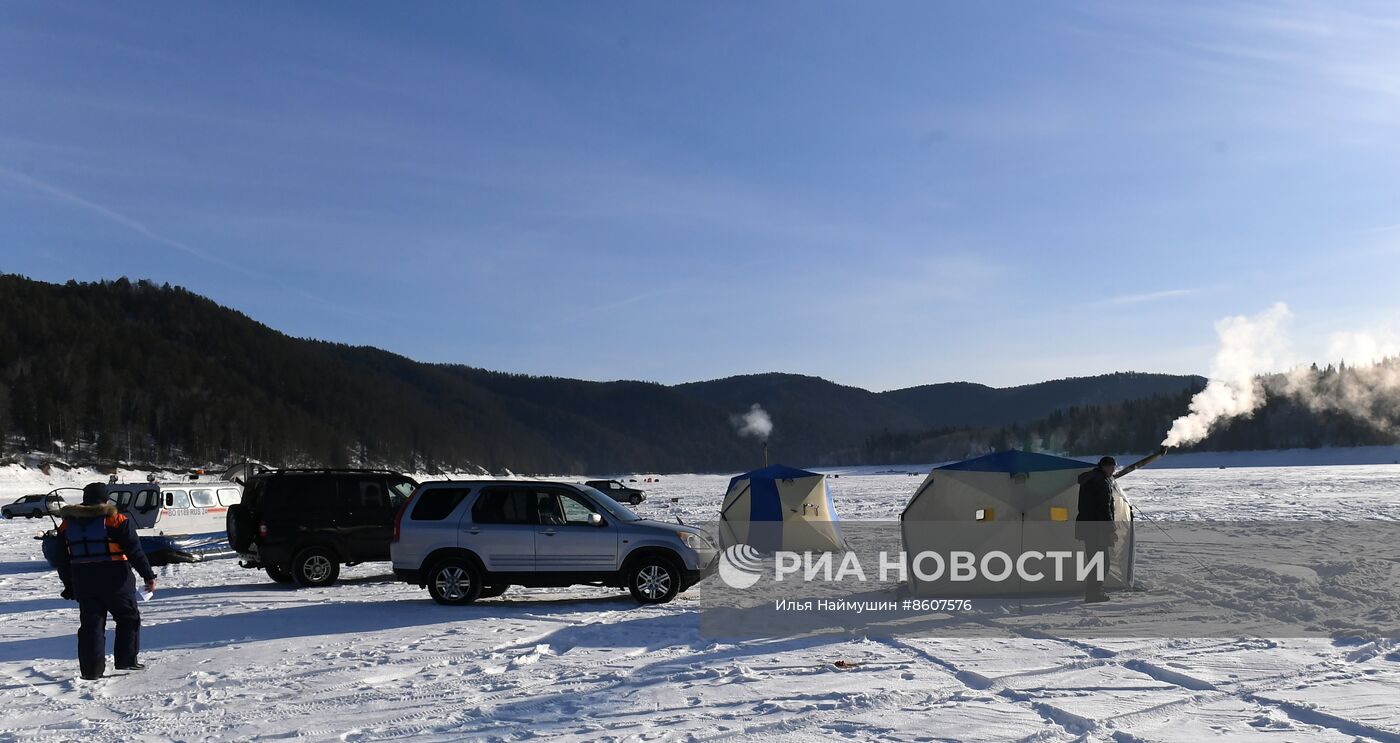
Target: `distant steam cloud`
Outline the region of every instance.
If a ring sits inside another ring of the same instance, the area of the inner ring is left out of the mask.
[[[1395,436],[1400,435],[1400,362],[1393,358],[1377,363],[1344,367],[1328,374],[1309,367],[1304,367],[1265,379],[1265,385],[1270,393],[1290,397],[1314,412],[1334,412],[1347,414],[1376,430]]]
[[[751,407],[748,412],[731,416],[731,421],[741,436],[752,436],[762,441],[767,441],[773,429],[773,424],[770,416],[759,404],[755,403]]]
[[[1299,366],[1283,373],[1278,370],[1289,366],[1286,327],[1292,316],[1286,304],[1278,303],[1258,315],[1225,318],[1215,325],[1221,344],[1213,362],[1207,386],[1191,400],[1189,413],[1175,420],[1163,444],[1171,447],[1198,443],[1224,421],[1253,413],[1271,396],[1291,399],[1312,411],[1344,413],[1366,423],[1375,430],[1400,436],[1400,341],[1393,331],[1335,333],[1327,353],[1333,362],[1351,362],[1353,366],[1321,371],[1314,366]]]

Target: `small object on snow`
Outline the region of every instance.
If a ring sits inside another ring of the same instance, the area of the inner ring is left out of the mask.
[[[861,664],[843,659],[839,659],[833,663],[835,668],[846,670],[859,667]]]

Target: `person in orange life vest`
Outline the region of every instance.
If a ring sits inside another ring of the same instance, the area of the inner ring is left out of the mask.
[[[107,500],[105,488],[101,483],[91,483],[84,488],[82,505],[65,506],[59,513],[63,518],[55,537],[44,541],[44,555],[58,572],[64,586],[62,597],[79,602],[78,659],[82,677],[89,680],[101,678],[105,671],[105,634],[107,615],[111,615],[116,625],[114,659],[117,670],[142,670],[145,666],[138,661],[140,623],[133,569],[144,579],[146,591],[155,591],[156,577],[141,547],[134,524]]]

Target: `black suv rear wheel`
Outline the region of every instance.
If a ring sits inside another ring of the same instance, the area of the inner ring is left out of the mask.
[[[298,553],[292,563],[292,576],[298,585],[305,587],[322,587],[334,584],[338,577],[340,565],[335,554],[325,547],[309,547]]]
[[[478,569],[469,561],[455,558],[439,562],[433,566],[428,575],[428,589],[433,599],[439,604],[460,606],[472,603],[481,595],[483,588]]]
[[[628,587],[633,597],[639,602],[645,604],[657,604],[669,602],[676,596],[681,587],[681,573],[673,561],[658,555],[650,555],[639,558],[633,562],[628,572]]]

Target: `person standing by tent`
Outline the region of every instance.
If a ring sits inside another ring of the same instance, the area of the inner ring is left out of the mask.
[[[115,667],[119,670],[142,670],[145,666],[138,661],[140,620],[132,569],[141,574],[148,592],[155,590],[156,577],[142,549],[133,523],[107,500],[105,487],[100,483],[91,483],[83,489],[82,505],[66,506],[60,512],[63,520],[55,535],[44,540],[44,555],[59,574],[64,586],[62,596],[79,602],[78,659],[82,678],[88,680],[101,679],[105,670],[105,634],[107,615],[111,615],[117,624],[114,651]]]
[[[1079,476],[1078,514],[1076,519],[1075,538],[1084,542],[1086,562],[1101,556],[1103,573],[1090,576],[1086,581],[1085,603],[1094,603],[1110,600],[1102,587],[1109,568],[1109,554],[1116,541],[1114,526],[1114,487],[1113,478],[1116,467],[1116,459],[1105,455],[1095,468]]]

